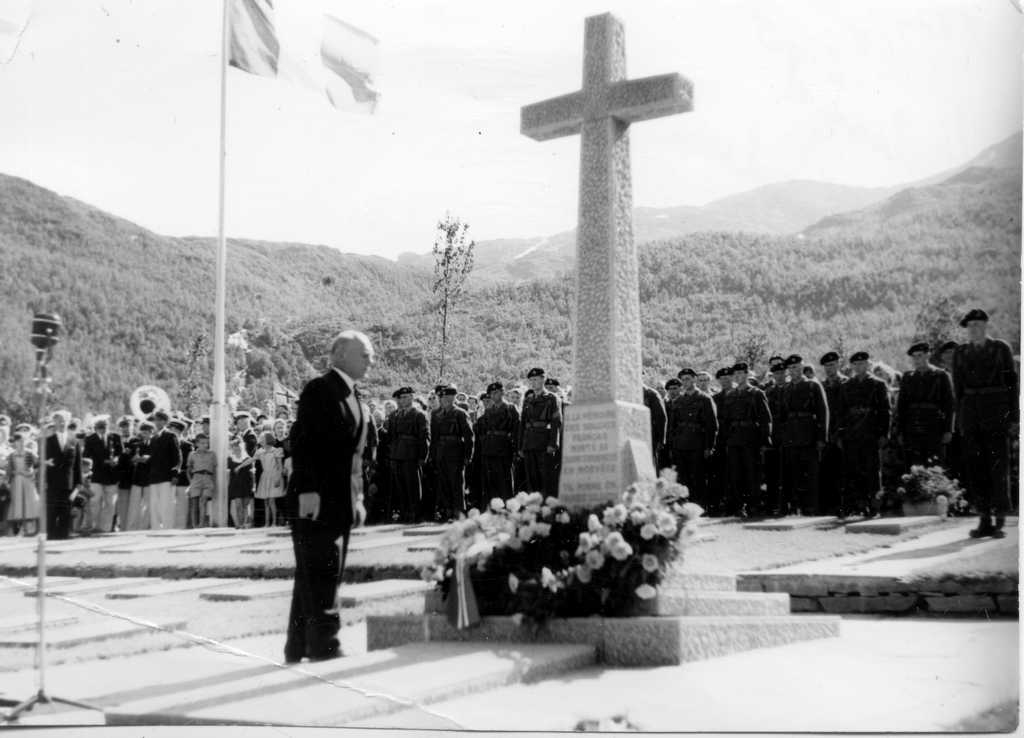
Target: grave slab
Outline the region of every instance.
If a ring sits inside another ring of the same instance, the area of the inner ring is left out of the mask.
[[[84,551],[141,541],[142,537],[124,537],[117,534],[104,534],[61,541],[48,541],[46,548],[46,553],[59,555],[65,553]]]
[[[291,596],[293,589],[293,581],[289,579],[279,579],[277,580],[246,580],[236,585],[220,587],[214,590],[204,591],[199,594],[200,599],[212,601],[244,601],[256,599],[267,599],[280,597]]]
[[[380,524],[360,527],[352,530],[352,534],[357,536],[370,535],[382,533],[393,533],[402,531],[415,529],[408,524],[393,523],[391,524]]]
[[[348,552],[354,552],[363,551],[392,546],[399,546],[408,544],[411,540],[403,536],[388,536],[386,537],[366,537],[359,539],[351,539],[349,545]],[[417,542],[417,545],[426,545],[431,544],[436,545],[436,541],[432,539],[424,539],[424,543]]]
[[[151,580],[144,577],[135,577],[131,578],[92,578],[46,588],[46,595],[76,596],[141,585]],[[26,596],[35,597],[38,593],[34,590],[25,591]]]
[[[153,628],[118,619],[109,619],[98,623],[77,624],[65,627],[55,628],[52,633],[47,631],[47,648],[55,649],[68,648],[87,643],[116,638],[121,638],[151,632]],[[38,641],[35,633],[0,636],[0,648],[28,648],[35,647]],[[186,620],[165,619],[150,622],[162,629],[175,630],[182,628],[186,625]]]
[[[36,577],[16,577],[11,581],[7,581],[0,579],[0,589],[7,587],[9,590],[26,591],[32,590],[34,593],[37,589],[37,582]],[[46,591],[51,591],[53,587],[84,581],[79,577],[55,576],[47,576],[45,580],[45,585]]]
[[[339,600],[341,607],[358,607],[389,599],[402,598],[413,596],[421,597],[431,591],[435,591],[434,585],[422,581],[412,580],[389,579],[361,583],[345,584],[341,586]]]
[[[167,537],[159,537],[128,544],[117,543],[107,548],[100,548],[97,553],[104,554],[128,554],[159,550],[166,550],[174,547],[198,544],[204,540],[200,537],[194,536],[190,538],[177,538],[169,541]]]
[[[774,519],[744,524],[744,529],[768,531],[789,531],[829,524],[837,522],[838,518],[831,516],[809,517],[792,516],[779,519]]]
[[[411,528],[402,531],[402,536],[439,536],[444,534],[450,529],[450,525],[433,525],[415,528]]]
[[[596,647],[599,662],[612,666],[651,666],[670,665],[716,657],[747,650],[839,635],[840,618],[834,616],[816,615],[678,617],[644,616],[621,618],[579,618],[551,619],[536,633],[532,627],[519,625],[510,617],[484,617],[476,627],[459,630],[450,625],[445,615],[429,614],[421,616],[367,616],[367,643],[370,650],[423,641],[511,643],[560,643],[589,644]]]
[[[38,624],[38,615],[17,615],[0,618],[0,635],[35,629]],[[47,611],[46,621],[47,627],[60,627],[74,624],[78,622],[78,617],[73,615],[53,615]]]
[[[227,672],[219,681],[121,704],[106,710],[107,725],[173,724],[178,725],[218,724],[338,726],[357,720],[512,684],[536,681],[594,664],[594,648],[576,645],[523,645],[495,647],[480,644],[418,643],[340,659],[285,668],[246,669],[239,677]],[[356,689],[345,689],[341,684],[350,685]]]
[[[262,540],[250,541],[238,536],[237,538],[216,538],[182,546],[176,546],[168,549],[168,553],[201,553],[238,548],[251,545],[257,545],[270,542],[269,538]]]
[[[947,524],[948,519],[933,515],[927,516],[878,518],[845,525],[845,532],[850,533],[865,533],[887,535],[897,535],[909,530],[943,525]]]
[[[406,547],[406,551],[413,553],[424,552],[431,552],[436,550],[439,546],[439,542],[421,542]]]
[[[283,551],[289,551],[293,549],[293,542],[289,539],[280,539],[269,538],[268,540],[259,542],[245,543],[239,552],[245,554],[252,554],[273,553]]]
[[[166,580],[156,580],[150,579],[136,586],[122,588],[104,595],[109,599],[134,599],[155,597],[186,592],[197,592],[218,587],[227,587],[238,586],[246,580],[236,579],[198,578],[194,579]]]

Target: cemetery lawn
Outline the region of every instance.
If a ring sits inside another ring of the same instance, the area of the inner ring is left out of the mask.
[[[998,545],[980,547],[980,551],[974,552],[968,549],[953,559],[939,562],[915,571],[910,579],[946,578],[958,580],[968,580],[998,578],[1019,579],[1019,551],[1017,529],[1008,529],[1008,536]]]

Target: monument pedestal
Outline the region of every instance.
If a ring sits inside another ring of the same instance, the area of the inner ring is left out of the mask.
[[[559,488],[559,499],[574,506],[590,506],[617,500],[623,491],[636,481],[656,479],[656,472],[652,458],[649,410],[643,405],[620,401],[569,405],[565,410],[562,463]]]

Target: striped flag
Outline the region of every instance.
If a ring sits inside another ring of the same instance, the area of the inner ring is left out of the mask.
[[[230,0],[230,66],[261,76],[280,78],[325,94],[332,105],[339,110],[373,113],[380,96],[373,81],[377,61],[378,39],[330,14],[323,3],[312,0]]]

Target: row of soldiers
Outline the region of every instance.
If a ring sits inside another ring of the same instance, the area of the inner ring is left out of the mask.
[[[829,352],[819,359],[825,376],[819,382],[799,354],[771,357],[767,380],[756,386],[747,363],[740,362],[716,371],[717,392],[710,385],[710,375],[687,367],[665,383],[665,397],[645,386],[644,401],[650,411],[654,462],[658,468],[674,467],[694,499],[714,514],[737,515],[829,514],[874,516],[878,513],[882,449],[894,442],[902,449],[904,464],[943,463],[956,432],[962,444],[959,472],[985,522],[978,527],[984,536],[1001,529],[1009,502],[1006,491],[1008,440],[1016,436],[1017,374],[1009,344],[987,336],[988,314],[974,309],[960,322],[968,331],[969,342],[941,348],[949,363],[941,369],[930,362],[931,346],[917,342],[906,351],[914,368],[903,374],[897,392],[872,374],[871,356],[860,350],[849,357],[850,377],[841,374],[839,353]],[[398,405],[379,431],[373,500],[379,516],[389,519],[452,518],[492,496],[509,497],[517,488],[557,495],[565,402],[555,392],[558,383],[536,367],[526,374],[530,386],[520,410],[504,399],[504,385],[495,381],[479,398],[485,410],[474,419],[455,403],[457,388],[445,385],[434,388],[441,402],[428,416],[413,404],[413,389],[405,386],[393,392]]]

